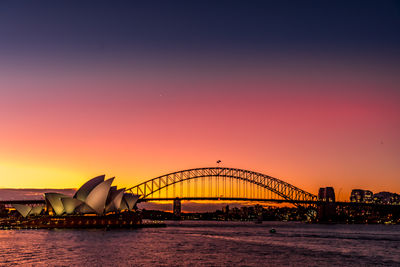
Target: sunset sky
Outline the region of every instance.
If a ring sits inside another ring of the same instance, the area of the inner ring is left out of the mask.
[[[128,187],[169,172],[198,167],[216,166],[216,160],[222,160],[221,166],[253,170],[279,178],[314,194],[323,186],[333,186],[339,199],[348,200],[351,189],[357,188],[400,193],[400,3],[395,1],[225,1],[143,1],[138,3],[89,1],[1,1],[0,6],[0,188],[76,188],[90,178],[102,174],[116,177],[115,184]]]

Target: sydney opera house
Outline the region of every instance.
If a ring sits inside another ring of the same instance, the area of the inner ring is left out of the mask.
[[[82,218],[112,218],[122,218],[121,214],[135,214],[134,208],[139,196],[125,192],[125,188],[118,189],[116,186],[111,186],[114,178],[105,179],[105,175],[101,175],[88,181],[77,190],[74,196],[68,196],[63,194],[50,192],[44,194],[46,206],[32,206],[17,204],[13,204],[13,206],[23,218],[43,218],[47,217],[59,220],[63,218],[73,225],[74,221],[70,218],[80,218],[78,222],[82,222]],[[88,224],[87,219],[83,222]],[[119,219],[117,223],[121,223],[121,220]],[[115,215],[120,215],[119,217]],[[96,221],[91,221],[95,223]]]

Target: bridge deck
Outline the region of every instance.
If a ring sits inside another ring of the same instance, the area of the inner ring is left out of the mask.
[[[380,204],[372,203],[350,202],[335,202],[313,201],[296,200],[278,199],[274,199],[252,198],[240,198],[218,197],[184,197],[179,199],[183,201],[230,201],[253,202],[260,202],[283,203],[298,204],[319,205],[332,203],[338,206],[363,206],[386,207],[396,207],[400,208],[400,205],[392,204]],[[4,200],[0,201],[0,205],[6,205],[8,206],[14,204],[37,205],[46,203],[45,200]],[[172,201],[177,198],[144,198],[138,200],[138,202],[167,201]]]

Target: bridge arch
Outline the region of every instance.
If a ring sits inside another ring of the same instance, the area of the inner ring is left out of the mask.
[[[181,192],[183,183],[187,184],[190,192],[190,181],[202,182],[200,192],[195,192],[201,197],[210,197],[210,194],[220,196],[218,188],[221,184],[224,188],[228,185],[232,190],[232,186],[236,185],[235,190],[244,197],[243,193],[247,187],[251,186],[262,192],[264,190],[272,193],[279,198],[289,201],[317,201],[317,196],[303,190],[284,181],[264,174],[252,171],[234,168],[214,167],[207,167],[203,168],[199,168],[183,170],[171,173],[154,178],[127,189],[127,191],[140,195],[140,199],[144,200],[148,200],[154,197],[156,193],[160,194],[162,190],[168,193],[168,188],[173,187],[174,191],[171,197],[180,197],[175,192],[175,186],[181,183]],[[205,194],[205,182],[209,182],[206,186],[211,190]]]

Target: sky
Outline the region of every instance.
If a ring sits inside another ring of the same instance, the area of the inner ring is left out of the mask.
[[[149,179],[171,172],[190,168],[216,166],[216,160],[222,160],[221,166],[257,171],[283,180],[316,195],[319,187],[333,186],[339,199],[348,200],[351,189],[358,188],[380,191],[400,192],[400,3],[393,1],[290,1],[1,1],[0,6],[0,188],[77,188],[90,178],[102,174],[115,177],[118,185],[129,187]]]

